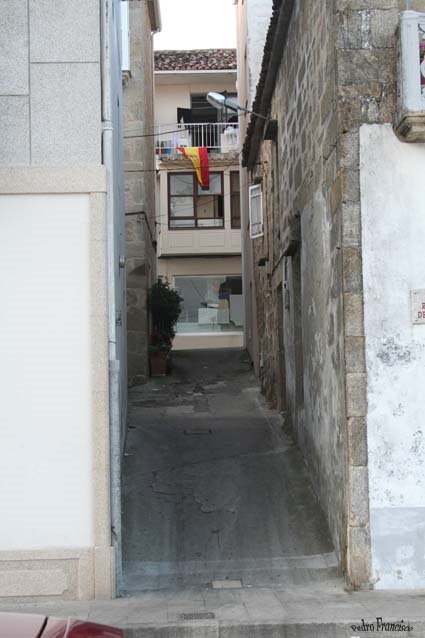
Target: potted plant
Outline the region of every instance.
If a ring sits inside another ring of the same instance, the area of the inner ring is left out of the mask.
[[[153,331],[150,336],[149,347],[149,351],[150,371],[152,376],[163,376],[167,373],[169,366],[170,352],[175,334],[175,326],[181,311],[181,307],[182,299],[176,290],[172,289],[167,281],[159,278],[148,291],[148,306],[151,314]]]
[[[151,376],[164,376],[167,374],[169,361],[169,354],[172,343],[168,336],[159,332],[153,332],[150,337],[149,344],[149,360]]]

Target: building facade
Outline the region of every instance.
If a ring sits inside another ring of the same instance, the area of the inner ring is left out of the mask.
[[[114,594],[116,565],[120,558],[112,530],[118,530],[120,513],[119,490],[120,437],[126,420],[126,364],[124,238],[124,196],[121,112],[122,102],[120,8],[119,0],[58,1],[57,0],[2,2],[0,109],[1,144],[0,157],[0,258],[2,265],[0,288],[5,310],[1,317],[1,448],[0,479],[3,487],[0,498],[0,597],[10,600],[110,598]]]
[[[126,236],[127,299],[128,377],[130,385],[142,383],[148,378],[148,313],[146,301],[147,291],[156,278],[156,254],[155,199],[156,177],[154,123],[153,34],[161,29],[161,21],[158,0],[150,2],[123,2],[123,26],[129,46],[123,61],[124,136]]]
[[[236,97],[236,50],[159,51],[155,52],[156,148],[158,179],[156,222],[158,245],[158,275],[167,279],[183,296],[183,309],[179,319],[174,345],[175,349],[243,346],[243,313],[241,263],[241,242],[239,192],[239,132],[238,119],[234,111],[219,112],[207,102],[206,95],[210,90]],[[192,163],[178,149],[184,147],[207,147],[211,183],[208,190],[203,190],[198,183]]]
[[[297,0],[274,0],[253,110],[264,118],[252,116],[245,137],[242,163],[248,170],[249,223],[243,227],[254,267],[251,306],[256,314],[258,348],[253,350],[262,387],[269,400],[282,409],[303,453],[324,511],[347,579],[353,587],[398,588],[422,588],[425,584],[422,558],[425,529],[425,506],[422,471],[423,455],[421,416],[424,407],[418,384],[423,384],[424,326],[420,318],[425,271],[421,246],[425,237],[423,212],[424,187],[419,174],[425,168],[425,145],[401,142],[392,128],[396,110],[400,8],[398,0],[385,1],[335,0],[314,3]],[[412,37],[416,55],[411,72],[418,92],[421,82],[419,66],[423,48],[421,30],[416,27]],[[410,3],[410,9],[424,10],[423,2]]]

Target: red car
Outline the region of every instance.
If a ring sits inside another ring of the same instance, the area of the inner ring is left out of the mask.
[[[0,613],[0,638],[123,638],[123,632],[119,629],[79,620],[71,619],[50,618],[42,615],[38,615],[5,613]]]

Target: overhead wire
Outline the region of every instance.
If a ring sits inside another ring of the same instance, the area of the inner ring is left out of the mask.
[[[202,126],[206,124],[217,125],[231,125],[235,122],[227,121],[222,122],[218,122],[186,123],[175,124],[182,127],[181,128],[173,130],[161,132],[155,132],[153,129],[151,133],[146,133],[135,135],[128,133],[124,130],[124,138],[137,138],[154,137],[162,135],[167,135],[171,133],[179,133],[185,130],[186,125],[197,126]],[[246,115],[245,113],[235,113],[232,117],[238,118],[242,117]],[[206,107],[202,107],[195,110],[211,110]]]

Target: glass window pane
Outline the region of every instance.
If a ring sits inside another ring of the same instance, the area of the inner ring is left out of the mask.
[[[177,326],[177,333],[194,333],[241,332],[243,327],[243,313],[242,280],[241,275],[225,276],[219,276],[191,277],[175,277],[174,283],[175,287],[183,298],[183,306]]]
[[[171,219],[170,222],[170,228],[194,228],[195,226],[195,222],[194,218],[190,218],[186,219]]]
[[[223,228],[224,224],[224,219],[220,218],[214,219],[202,219],[198,218],[197,223],[198,228],[204,227],[214,227]]]
[[[239,172],[230,172],[231,186],[231,227],[235,229],[241,228],[240,205],[240,187]]]
[[[189,197],[170,197],[170,217],[194,217],[194,207],[193,198]]]
[[[240,183],[239,172],[233,171],[230,173],[231,187],[231,193],[239,193],[240,191]]]
[[[223,200],[222,196],[211,196],[203,196],[197,198],[196,207],[196,214],[197,218],[223,218]]]
[[[221,174],[215,173],[210,174],[210,185],[208,190],[203,190],[198,182],[198,195],[215,194],[221,194],[222,192]]]
[[[174,174],[170,176],[170,195],[193,195],[193,175],[189,175],[185,174],[179,175]]]

